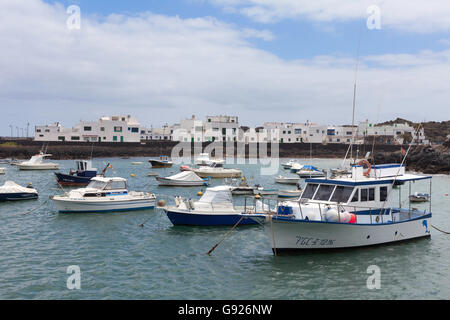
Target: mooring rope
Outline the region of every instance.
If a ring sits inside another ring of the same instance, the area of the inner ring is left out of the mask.
[[[444,231],[438,228],[433,225],[431,225],[433,228],[445,234],[450,234],[450,232]]]
[[[207,252],[208,255],[210,255],[222,241],[224,241],[226,237],[228,237],[231,233],[240,223],[243,220],[244,216],[242,216],[238,222],[228,231],[222,239]]]

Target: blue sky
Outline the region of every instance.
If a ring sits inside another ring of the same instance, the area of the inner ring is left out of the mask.
[[[258,126],[268,121],[303,122],[307,120],[325,124],[350,124],[357,49],[359,45],[359,60],[356,121],[384,121],[399,117],[415,120],[449,120],[450,80],[450,5],[447,0],[363,0],[359,1],[347,0],[139,0],[117,1],[95,0],[3,0],[0,4],[0,36],[2,47],[0,54],[0,105],[4,111],[0,122],[0,135],[9,135],[9,124],[18,127],[41,125],[58,121],[68,128],[80,120],[94,120],[101,116],[113,114],[133,114],[143,125],[156,127],[166,123],[175,123],[194,114],[203,119],[206,115],[227,114],[239,116],[242,125]],[[81,29],[68,31],[66,8],[75,4],[81,8]],[[375,3],[381,10],[381,30],[369,30],[366,25],[369,15],[365,10]]]

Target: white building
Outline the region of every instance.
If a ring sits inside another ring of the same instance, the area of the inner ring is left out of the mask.
[[[59,122],[52,125],[38,126],[35,127],[35,141],[63,141],[86,142],[140,142],[141,138],[141,126],[137,120],[128,115],[129,116],[117,116],[103,117],[96,121],[83,121],[79,123],[72,128],[63,128]]]
[[[413,127],[406,123],[397,123],[390,125],[377,125],[366,120],[367,121],[359,123],[358,130],[359,138],[370,137],[384,137],[387,144],[402,144],[405,142],[404,136],[409,134],[413,139],[412,144],[430,144],[429,140],[425,136],[424,129],[422,128],[418,131]]]

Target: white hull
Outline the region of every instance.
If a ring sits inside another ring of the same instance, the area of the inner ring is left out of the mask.
[[[231,169],[227,170],[228,169],[214,171],[198,169],[194,169],[193,171],[199,176],[203,178],[211,177],[212,178],[235,178],[240,177],[242,176],[242,172],[238,170]]]
[[[29,164],[31,165],[25,164],[18,164],[17,167],[21,170],[58,170],[59,168],[59,164],[47,163],[43,164]]]
[[[202,182],[203,181],[180,181],[169,179],[162,178],[160,177],[156,177],[156,179],[158,182],[160,186],[188,186],[186,187],[193,186],[205,186],[206,181]]]
[[[75,199],[68,199],[67,197],[63,197],[54,196],[52,199],[58,212],[68,213],[69,212],[106,212],[125,211],[145,209],[154,208],[155,204],[155,197],[150,197],[138,199],[124,198],[117,200],[112,200],[111,196],[101,200],[85,198]]]
[[[427,215],[422,218],[397,223],[381,224],[364,224],[332,223],[313,221],[282,221],[275,218],[271,221],[265,222],[265,230],[271,242],[272,250],[277,251],[331,249],[351,248],[383,244],[402,241],[410,239],[430,236],[431,222],[431,215]]]

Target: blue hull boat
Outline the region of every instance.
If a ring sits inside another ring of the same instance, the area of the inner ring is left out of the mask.
[[[87,186],[91,181],[91,179],[97,176],[97,169],[92,167],[91,161],[83,160],[76,161],[77,166],[77,170],[70,170],[69,174],[64,174],[59,172],[55,172],[56,177],[59,184],[63,186]],[[103,170],[99,176],[104,176],[106,170],[109,166],[109,163]]]
[[[32,200],[35,199],[39,198],[37,194],[25,193],[9,193],[11,194],[3,193],[5,194],[0,194],[0,202],[9,201]]]
[[[173,225],[196,226],[234,226],[242,217],[242,215],[236,214],[231,214],[227,215],[223,214],[207,214],[185,213],[176,212],[170,211],[166,211],[167,215],[169,219]],[[238,225],[253,225],[257,224],[257,222],[249,218],[244,217]]]

